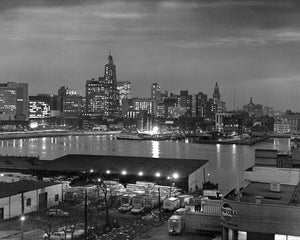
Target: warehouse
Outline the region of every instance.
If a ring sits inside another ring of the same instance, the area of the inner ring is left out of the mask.
[[[31,212],[46,209],[53,206],[57,205],[61,202],[62,198],[62,194],[63,186],[61,183],[50,182],[34,181],[29,181],[25,180],[11,183],[0,182],[0,220],[8,219],[14,217]]]
[[[65,174],[69,175],[80,174],[85,174],[88,176],[91,172],[95,175],[100,175],[108,180],[117,179],[122,183],[134,183],[137,181],[148,181],[155,182],[162,185],[168,185],[173,182],[178,187],[191,191],[202,188],[203,180],[204,182],[203,169],[204,166],[209,160],[193,159],[167,158],[137,157],[131,156],[94,155],[89,155],[69,154],[51,161],[42,161],[45,163],[39,168],[43,170],[43,175],[47,174],[51,175],[56,174]],[[172,179],[174,172],[178,175],[178,179]]]

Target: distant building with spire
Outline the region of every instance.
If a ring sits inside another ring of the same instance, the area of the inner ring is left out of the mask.
[[[254,104],[253,101],[252,96],[249,103],[243,106],[243,110],[248,113],[250,117],[261,117],[263,114],[263,106],[259,104]]]
[[[220,101],[221,99],[221,95],[220,95],[218,83],[216,82],[214,89],[213,95],[213,99],[216,101]]]
[[[104,73],[104,77],[99,77],[98,80],[93,79],[86,82],[86,113],[91,116],[106,116],[115,117],[119,115],[119,93],[117,87],[117,83],[116,68],[110,51],[109,53],[108,62],[105,66]]]

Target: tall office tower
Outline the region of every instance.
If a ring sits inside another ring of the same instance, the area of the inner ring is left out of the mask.
[[[220,101],[221,97],[220,95],[218,83],[216,82],[214,89],[213,96],[213,100],[218,101]]]
[[[178,103],[179,107],[185,109],[185,114],[186,116],[191,117],[192,115],[191,111],[192,109],[192,97],[193,96],[189,95],[187,90],[182,90],[184,91],[180,91],[180,94],[178,98]]]
[[[197,106],[197,117],[201,117],[205,118],[206,116],[207,103],[208,101],[207,95],[201,92],[198,93]]]
[[[103,78],[99,78],[99,80],[92,79],[87,81],[86,82],[86,114],[90,115],[91,116],[97,116],[104,115],[105,109],[105,96],[104,83],[103,85],[104,80]]]
[[[7,82],[9,83],[4,83],[0,84],[0,119],[3,120],[27,120],[28,118],[28,107],[29,103],[28,96],[28,85],[27,83],[23,83]]]
[[[119,95],[119,103],[121,107],[122,105],[122,100],[125,99],[130,99],[131,97],[131,82],[127,81],[123,81],[121,82],[117,82],[117,87]]]
[[[104,115],[107,116],[118,116],[119,114],[119,95],[117,87],[116,67],[114,63],[112,58],[111,53],[109,53],[108,62],[105,66],[104,79],[105,102],[104,106],[105,108]]]
[[[161,88],[157,83],[153,83],[151,87],[151,98],[159,100],[161,100]]]
[[[106,116],[115,117],[119,115],[119,95],[117,87],[116,74],[116,67],[114,64],[111,54],[109,53],[108,62],[105,67],[104,77],[99,77],[98,81],[94,79],[86,81],[86,114],[93,116]]]

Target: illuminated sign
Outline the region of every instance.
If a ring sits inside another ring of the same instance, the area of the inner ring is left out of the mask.
[[[221,209],[221,213],[224,217],[226,221],[232,220],[231,219],[232,217],[236,215],[237,215],[237,211],[233,210],[229,204],[225,203],[225,205],[224,203]]]

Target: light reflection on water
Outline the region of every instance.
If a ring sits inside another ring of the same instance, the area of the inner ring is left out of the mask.
[[[160,157],[169,158],[196,159],[210,160],[205,166],[206,173],[210,173],[209,180],[219,184],[221,190],[227,191],[235,185],[237,173],[240,169],[240,177],[244,176],[242,171],[254,165],[254,155],[255,149],[260,149],[264,148],[271,149],[277,149],[281,151],[285,151],[289,150],[290,143],[289,139],[276,139],[273,141],[262,142],[253,146],[235,145],[205,144],[201,144],[187,143],[178,141],[174,142],[170,141],[134,141],[118,140],[110,136],[69,136],[65,137],[33,138],[14,140],[16,139],[4,140],[0,140],[1,151],[0,154],[5,155],[21,155],[34,156],[39,155],[40,159],[51,160],[67,154],[115,155],[124,156],[142,156],[158,158]]]

